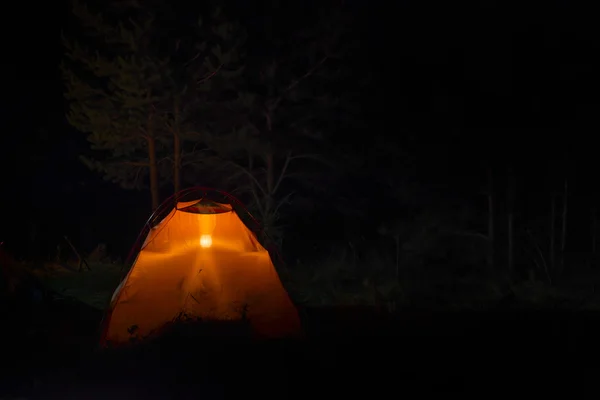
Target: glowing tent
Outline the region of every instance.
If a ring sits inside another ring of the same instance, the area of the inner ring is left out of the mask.
[[[181,314],[208,320],[233,320],[246,318],[255,334],[266,337],[281,337],[300,333],[300,320],[296,310],[281,282],[268,253],[230,205],[220,203],[195,200],[190,202],[176,202],[177,206],[159,223],[150,230],[140,251],[128,274],[116,290],[104,320],[101,341],[103,345],[129,342],[132,334],[142,338],[168,324]]]

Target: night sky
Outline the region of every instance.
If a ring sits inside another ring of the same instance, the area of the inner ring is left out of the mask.
[[[574,210],[588,207],[595,192],[598,88],[597,58],[600,32],[593,13],[575,9],[564,2],[544,2],[542,6],[529,9],[501,7],[500,2],[482,1],[460,8],[453,5],[403,1],[393,9],[371,2],[345,1],[345,7],[354,7],[361,21],[359,35],[364,37],[362,53],[356,57],[356,75],[371,73],[375,78],[371,86],[363,95],[368,128],[384,132],[390,143],[406,144],[406,151],[419,160],[419,177],[453,189],[444,191],[450,201],[469,203],[471,194],[484,184],[486,161],[503,162],[509,159],[517,168],[521,193],[527,193],[529,200],[521,202],[521,213],[534,213],[547,207],[537,196],[551,169],[568,156],[573,177]],[[69,17],[67,5],[49,4],[38,6],[33,14],[27,3],[12,6],[12,19],[24,21],[16,31],[3,26],[3,60],[1,67],[4,79],[1,114],[3,208],[2,239],[13,243],[23,241],[36,224],[39,235],[70,236],[85,247],[101,241],[113,243],[118,252],[125,253],[149,213],[147,193],[127,192],[107,182],[79,162],[77,156],[88,148],[85,136],[73,130],[65,121],[65,104],[58,65],[63,55],[59,34]],[[369,131],[343,145],[362,146],[369,143]],[[260,30],[261,13],[247,18],[255,20],[254,29]],[[248,11],[266,8],[245,4]],[[368,181],[356,186],[368,191]]]

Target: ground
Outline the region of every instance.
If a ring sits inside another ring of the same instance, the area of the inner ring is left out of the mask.
[[[54,292],[62,296],[77,299],[84,303],[103,311],[107,306],[114,291],[127,271],[122,264],[105,264],[97,263],[90,265],[91,270],[84,269],[83,271],[79,272],[72,267],[64,265],[52,264],[46,264],[44,268],[38,268],[33,270],[36,277],[46,286]]]
[[[193,327],[172,333],[157,341],[130,351],[99,352],[97,347],[98,329],[102,311],[92,306],[108,300],[122,270],[116,266],[95,266],[92,271],[68,275],[65,271],[46,274],[43,282],[70,297],[56,296],[42,301],[21,301],[3,305],[1,398],[198,398],[198,394],[211,398],[228,398],[241,395],[279,398],[302,398],[328,392],[335,396],[363,394],[388,396],[392,393],[471,394],[479,396],[508,389],[513,396],[528,387],[540,392],[557,390],[557,385],[579,392],[593,393],[596,374],[593,358],[598,352],[597,338],[600,333],[600,317],[594,311],[580,312],[508,307],[476,312],[437,312],[416,308],[399,310],[394,316],[367,308],[309,308],[300,310],[308,337],[303,341],[262,343],[205,336]]]

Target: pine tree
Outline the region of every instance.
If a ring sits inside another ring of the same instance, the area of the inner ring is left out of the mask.
[[[177,61],[168,66],[166,76],[166,86],[169,92],[161,106],[165,117],[165,130],[172,139],[173,152],[172,163],[173,191],[178,192],[181,187],[185,168],[200,163],[210,156],[205,145],[206,139],[205,127],[207,122],[206,113],[215,112],[217,104],[222,104],[223,96],[227,96],[227,91],[231,91],[244,70],[243,61],[243,46],[245,39],[245,31],[238,22],[229,20],[220,7],[215,7],[208,17],[206,23],[200,17],[194,27],[188,31],[187,42],[184,46],[179,40],[174,51]],[[186,181],[196,185],[204,183],[195,181],[193,172]]]
[[[296,178],[311,186],[314,182],[311,178],[322,174],[322,162],[329,163],[323,156],[326,147],[334,145],[326,139],[335,127],[334,119],[339,121],[341,114],[336,115],[343,103],[338,84],[345,79],[341,60],[341,35],[346,27],[341,21],[333,22],[329,15],[304,30],[285,33],[280,27],[262,38],[255,38],[254,47],[250,44],[246,70],[234,86],[236,90],[233,96],[208,104],[210,121],[206,121],[207,145],[214,153],[216,160],[215,164],[230,167],[223,169],[222,178],[226,179],[236,193],[251,202],[251,207],[257,214],[272,237],[279,237],[283,233],[276,227],[281,207],[288,202],[293,193],[289,186],[285,188],[287,181]],[[317,171],[303,160],[321,161]]]
[[[145,9],[120,10],[131,14],[126,24],[118,19],[112,22],[98,14],[93,13],[84,5],[74,1],[73,12],[86,31],[86,37],[95,40],[91,45],[62,36],[68,60],[61,65],[66,85],[65,96],[69,102],[68,120],[73,127],[87,134],[93,149],[103,153],[101,159],[81,158],[89,167],[103,173],[105,177],[127,188],[141,187],[140,175],[148,173],[153,210],[159,205],[159,156],[165,150],[160,140],[160,116],[156,112],[156,105],[163,100],[164,93],[162,71],[169,62],[168,58],[161,59],[153,47],[154,16]]]

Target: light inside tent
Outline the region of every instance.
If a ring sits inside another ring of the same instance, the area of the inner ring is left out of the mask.
[[[207,248],[211,247],[212,243],[212,236],[207,234],[203,234],[200,238],[200,246],[203,248]]]
[[[199,227],[200,239],[199,243],[202,248],[209,248],[213,245],[212,237],[216,224],[216,214],[205,214],[203,215],[199,215]]]

